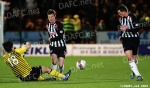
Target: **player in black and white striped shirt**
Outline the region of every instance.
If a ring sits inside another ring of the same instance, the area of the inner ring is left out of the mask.
[[[63,25],[60,21],[56,20],[54,24],[49,23],[48,25],[47,23],[47,29],[49,34],[50,46],[53,47],[66,47],[65,34],[63,27]]]
[[[136,56],[138,53],[138,49],[140,41],[139,39],[139,35],[138,30],[139,32],[139,26],[138,28],[139,24],[138,21],[135,15],[131,13],[128,12],[128,8],[124,5],[123,4],[119,6],[118,5],[117,11],[120,17],[119,20],[120,25],[118,26],[121,31],[120,37],[119,37],[118,41],[121,42],[122,42],[122,43],[126,57],[128,58],[129,64],[132,71],[132,75],[131,73],[130,78],[133,79],[136,75],[137,77],[137,81],[142,81],[143,79],[141,75],[138,70],[137,65],[138,62]]]
[[[50,52],[52,60],[52,69],[56,70],[57,68],[57,61],[58,59],[59,71],[61,73],[63,73],[64,67],[64,62],[66,51],[66,47],[65,34],[63,25],[60,21],[56,20],[56,13],[53,9],[49,9],[47,13],[48,18],[49,22],[46,26],[49,34],[50,46],[49,44],[50,50]]]

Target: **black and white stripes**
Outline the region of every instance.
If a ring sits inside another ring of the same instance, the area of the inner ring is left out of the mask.
[[[56,41],[52,41],[50,42],[50,46],[55,47],[64,47],[65,45],[65,41],[64,43],[63,39]]]
[[[48,30],[49,35],[50,39],[50,46],[53,47],[65,47],[66,46],[65,37],[65,33],[63,28],[63,24],[59,21],[56,21],[56,23],[52,24],[49,23],[47,28]]]
[[[122,31],[121,33],[121,37],[128,38],[134,38],[139,37],[139,34],[137,28],[138,30],[138,22],[136,16],[130,13],[129,14],[127,17],[123,17],[119,18],[120,25],[123,25],[127,27],[128,28],[127,31]]]
[[[55,31],[59,29],[56,28],[56,23],[54,24],[50,24],[49,22],[48,31],[50,35],[50,38],[54,38],[58,36],[57,32]]]

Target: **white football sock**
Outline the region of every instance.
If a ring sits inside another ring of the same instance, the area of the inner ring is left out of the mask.
[[[129,60],[129,64],[131,69],[134,73],[136,76],[141,76],[141,75],[138,70],[137,66],[134,61],[135,60],[131,60],[130,62]]]
[[[54,64],[52,63],[51,69],[56,70],[57,70],[57,64]]]

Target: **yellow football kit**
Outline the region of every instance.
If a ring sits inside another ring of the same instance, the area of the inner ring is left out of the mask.
[[[4,54],[3,56],[4,60],[9,67],[11,68],[16,77],[25,77],[29,75],[31,70],[32,70],[28,63],[27,63],[23,57],[23,53],[26,52],[26,48],[24,47],[20,48],[17,48],[13,51],[9,53]]]
[[[16,77],[21,79],[23,81],[30,81],[37,80],[41,81],[45,79],[42,77],[41,76],[42,67],[40,66],[36,66],[31,68],[27,62],[25,60],[23,56],[24,52],[26,52],[26,48],[24,47],[20,48],[17,48],[13,51],[9,53],[4,54],[3,57],[5,62],[12,70]],[[51,70],[50,74],[49,72],[49,75],[58,77],[59,78],[64,78],[65,76],[54,70]]]

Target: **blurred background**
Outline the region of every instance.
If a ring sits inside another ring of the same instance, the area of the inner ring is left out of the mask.
[[[22,83],[17,79],[15,79],[13,74],[6,66],[3,60],[4,59],[0,59],[0,84],[1,88],[17,88],[30,88],[32,87],[37,88],[41,87],[42,88],[48,87],[55,88],[90,88],[114,88],[132,86],[140,88],[141,87],[146,87],[150,86],[150,74],[149,70],[150,62],[150,34],[149,30],[150,22],[150,0],[0,0],[0,55],[3,55],[3,49],[2,45],[3,41],[10,40],[14,42],[14,47],[20,47],[22,43],[26,40],[32,43],[32,47],[24,53],[26,59],[31,66],[37,66],[42,63],[45,66],[50,66],[51,62],[50,57],[50,53],[48,37],[48,33],[46,27],[47,22],[48,24],[47,13],[48,9],[52,9],[56,10],[57,15],[57,19],[61,21],[64,25],[64,29],[66,34],[67,49],[67,53],[65,61],[65,70],[71,69],[73,73],[71,80],[67,82],[51,82],[42,82],[43,84],[36,82],[26,83]],[[138,20],[143,28],[140,28],[142,32],[140,36],[141,44],[140,42],[138,57],[137,58],[139,62],[138,66],[144,78],[144,81],[140,83],[135,81],[134,78],[131,82],[129,78],[128,78],[131,71],[129,70],[128,65],[128,60],[124,55],[124,51],[122,45],[117,40],[120,34],[117,27],[118,23],[117,21],[118,19],[117,8],[119,4],[123,4],[128,7],[129,11],[137,15]],[[80,60],[85,60],[87,63],[87,68],[83,71],[79,71],[76,67],[76,62]],[[1,1],[5,2],[5,8],[3,12]],[[4,11],[4,16],[2,15]],[[4,28],[2,27],[4,23]],[[4,21],[2,20],[4,17]],[[143,55],[142,57],[139,55]]]
[[[5,2],[4,24],[4,40],[11,40],[15,43],[19,44],[25,40],[29,41],[32,43],[44,44],[48,44],[48,35],[46,27],[46,25],[48,22],[47,15],[47,11],[48,9],[52,9],[56,10],[57,14],[57,19],[61,21],[64,25],[64,29],[66,33],[66,36],[67,44],[113,44],[118,43],[117,40],[119,33],[117,27],[117,23],[118,17],[117,12],[116,10],[118,5],[123,4],[125,4],[129,9],[129,11],[137,15],[138,20],[139,19],[140,23],[148,22],[150,21],[149,16],[150,18],[150,1],[148,0],[1,0]],[[150,44],[150,36],[148,30],[147,30],[141,34],[141,44]],[[142,30],[148,29],[148,27],[147,27]]]

